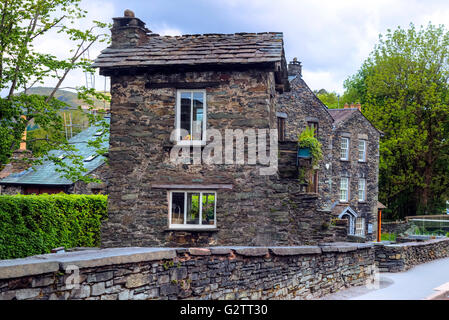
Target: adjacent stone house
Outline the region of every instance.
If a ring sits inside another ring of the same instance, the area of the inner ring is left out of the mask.
[[[323,210],[331,209],[333,217],[348,220],[347,234],[360,237],[359,241],[374,240],[377,216],[379,149],[379,140],[381,133],[363,115],[360,110],[360,104],[351,107],[347,105],[342,109],[328,109],[316,96],[303,80],[301,63],[294,59],[288,66],[288,72],[291,90],[277,95],[276,108],[280,133],[280,149],[290,149],[290,153],[295,152],[299,134],[305,127],[314,127],[316,136],[322,145],[323,158],[315,169],[309,171],[307,192],[319,194],[319,205]],[[298,170],[288,170],[287,175],[298,175]],[[307,163],[300,163],[298,167],[307,166]]]
[[[282,33],[250,33],[187,35],[173,37],[157,35],[148,30],[143,22],[128,11],[125,17],[114,18],[111,46],[103,51],[93,64],[100,69],[100,74],[111,77],[111,122],[109,160],[111,172],[108,184],[109,218],[102,228],[103,246],[293,245],[339,240],[337,234],[330,223],[332,217],[330,208],[324,209],[319,204],[319,193],[306,192],[298,182],[296,171],[296,149],[291,152],[289,143],[278,148],[278,117],[288,110],[277,109],[278,96],[290,89],[285,58]],[[305,105],[312,119],[325,114],[329,117],[328,123],[322,123],[323,132],[331,128],[332,118],[324,107],[317,110]],[[215,145],[212,162],[203,161],[210,148],[211,139]],[[177,161],[180,151],[186,150],[181,161]],[[298,86],[305,85],[298,77]]]
[[[338,192],[332,192],[330,197],[332,213],[337,217],[348,219],[348,234],[362,237],[368,240],[374,240],[377,228],[378,190],[379,146],[379,142],[382,132],[375,128],[362,114],[360,103],[352,108],[346,105],[344,109],[328,109],[334,119],[332,162],[331,166],[332,176],[331,188]]]

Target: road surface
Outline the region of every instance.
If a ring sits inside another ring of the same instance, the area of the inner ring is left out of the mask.
[[[374,289],[363,286],[346,289],[320,298],[324,300],[421,300],[435,293],[434,289],[444,284],[449,282],[449,258],[436,260],[416,266],[406,272],[396,273],[380,273],[379,289]]]

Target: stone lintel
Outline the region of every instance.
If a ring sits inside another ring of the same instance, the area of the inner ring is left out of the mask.
[[[153,184],[152,183],[151,188],[156,189],[178,189],[197,190],[218,189],[233,189],[233,185],[231,184]]]
[[[322,252],[321,248],[317,246],[298,246],[294,247],[271,247],[269,248],[271,252],[275,255],[282,256],[303,255],[312,254],[321,254]]]

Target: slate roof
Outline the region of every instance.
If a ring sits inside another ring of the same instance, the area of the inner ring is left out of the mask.
[[[36,171],[31,168],[18,173],[13,173],[4,179],[0,180],[0,184],[43,185],[70,185],[75,182],[62,177],[63,173],[60,173],[55,170],[58,167],[52,161],[47,161],[40,165],[35,167]],[[76,154],[83,156],[84,159],[95,153],[95,148],[88,146],[86,142],[88,141],[95,140],[95,133],[99,131],[99,127],[95,126],[92,126],[68,140],[79,150]],[[105,162],[105,157],[101,156],[98,156],[92,160],[87,162],[83,162],[84,167],[88,170],[87,174],[98,168],[100,166]],[[105,132],[107,139],[102,145],[104,147],[109,147],[109,132]],[[55,156],[61,155],[65,152],[59,150],[55,150],[50,153]],[[66,163],[70,163],[70,159],[63,159],[62,161]],[[109,117],[105,119],[109,122]]]
[[[280,62],[284,59],[283,48],[283,34],[279,32],[268,32],[264,33],[207,34],[174,36],[160,36],[156,34],[149,34],[149,41],[144,45],[131,48],[108,48],[102,51],[92,66],[104,68],[113,67],[135,67],[181,65],[224,64],[243,64],[273,62]]]
[[[334,119],[334,120],[337,125],[343,122],[350,117],[353,113],[358,111],[358,109],[356,108],[346,108],[342,109],[328,109],[329,112]]]
[[[347,120],[354,114],[358,112],[377,130],[382,137],[384,134],[381,130],[377,129],[359,110],[358,108],[344,108],[342,109],[328,109],[329,112],[334,119],[335,126],[337,127],[341,125]]]

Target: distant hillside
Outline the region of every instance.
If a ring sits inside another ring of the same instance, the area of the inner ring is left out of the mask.
[[[73,92],[65,90],[57,90],[55,94],[56,98],[66,103],[75,108],[81,105],[85,105],[85,103],[77,98],[77,94]],[[46,87],[36,87],[28,90],[28,94],[48,95],[52,92],[52,88]],[[103,101],[96,101],[93,106],[97,109],[109,109],[109,102],[105,106]]]

